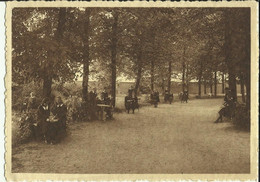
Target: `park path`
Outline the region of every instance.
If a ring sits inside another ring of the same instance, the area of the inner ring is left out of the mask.
[[[115,120],[103,122],[101,121],[74,123],[70,125],[70,134],[62,143],[55,145],[49,145],[42,143],[33,142],[21,145],[13,149],[12,164],[13,172],[46,173],[174,173],[250,173],[250,133],[237,130],[229,123],[223,123],[215,124],[213,123],[217,116],[217,112],[222,103],[222,99],[203,99],[201,100],[192,100],[188,103],[160,104],[158,108],[154,108],[151,106],[143,107],[134,114],[127,114],[125,113],[115,114]]]

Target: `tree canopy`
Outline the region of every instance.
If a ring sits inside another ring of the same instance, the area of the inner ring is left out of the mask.
[[[102,83],[105,87],[110,89],[112,97],[115,99],[116,82],[117,78],[122,76],[136,80],[135,87],[135,94],[139,94],[140,86],[148,88],[152,91],[155,87],[170,89],[171,79],[178,78],[182,80],[183,89],[188,89],[190,80],[197,80],[199,85],[198,93],[200,96],[202,82],[209,85],[220,82],[220,74],[227,75],[232,92],[236,97],[236,82],[244,84],[247,89],[247,98],[249,102],[250,92],[250,8],[245,8],[14,8],[12,14],[12,56],[12,78],[14,83],[24,84],[34,80],[41,83],[46,96],[49,96],[53,81],[63,82],[74,81],[79,75],[83,75],[83,96],[87,100],[88,82],[90,76]]]

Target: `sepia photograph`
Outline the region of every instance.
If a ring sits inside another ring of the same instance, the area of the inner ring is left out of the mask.
[[[7,91],[10,116],[5,126],[10,126],[9,130],[10,162],[7,166],[11,174],[100,174],[216,174],[250,174],[256,170],[252,165],[256,148],[252,148],[252,144],[256,145],[256,135],[257,119],[252,120],[252,101],[257,91],[252,78],[252,69],[256,69],[257,59],[252,59],[252,29],[252,10],[251,6],[221,7],[169,7],[165,6],[137,7],[118,6],[113,7],[83,6],[35,6],[9,6],[9,45],[9,78]]]

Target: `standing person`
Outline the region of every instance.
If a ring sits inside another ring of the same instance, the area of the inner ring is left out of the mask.
[[[32,110],[33,110],[37,109],[36,102],[36,98],[34,92],[31,92],[30,95],[29,99],[28,97],[27,111],[28,112]]]
[[[55,102],[51,109],[51,116],[49,120],[49,124],[48,133],[50,136],[50,143],[53,144],[59,142],[62,136],[64,136],[66,133],[66,128],[67,112],[67,108],[65,104],[63,102],[61,98],[62,97],[57,97]]]
[[[60,121],[60,124],[62,128],[62,129],[66,130],[67,112],[67,108],[65,104],[63,102],[61,98],[62,97],[57,97],[57,101],[55,105],[55,107],[56,107],[54,112],[57,112],[54,114],[56,114],[58,121],[59,123]]]
[[[89,93],[89,105],[90,119],[92,120],[97,118],[96,114],[97,110],[97,94],[95,89]]]
[[[189,98],[189,96],[187,95],[189,95],[187,90],[185,90],[183,96],[183,101],[186,101],[186,104]]]
[[[38,126],[40,130],[40,134],[43,138],[46,143],[49,142],[48,128],[48,124],[47,120],[50,114],[49,100],[46,98],[45,97],[42,101],[41,105],[38,107],[37,114],[37,122],[38,120],[37,126]],[[38,134],[37,132],[36,135]]]
[[[108,97],[108,94],[105,88],[101,94],[101,97],[102,101],[106,101]]]
[[[128,89],[128,97],[132,99],[133,98],[133,94],[134,90],[132,86]]]

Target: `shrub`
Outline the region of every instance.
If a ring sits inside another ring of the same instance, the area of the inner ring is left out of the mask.
[[[36,97],[36,105],[39,105],[43,97],[43,95],[41,87],[39,83],[31,82],[27,84],[25,84],[18,86],[12,88],[12,108],[16,110],[20,109],[23,103],[25,102],[27,103],[29,97],[31,92],[35,92],[34,93]]]
[[[20,113],[18,114],[14,114],[12,118],[13,123],[12,124],[12,145],[14,146],[18,144],[24,143],[30,141],[32,138],[32,133],[31,128],[32,124],[36,119],[36,113],[31,113],[23,114],[25,113]]]
[[[248,130],[250,130],[250,110],[247,109],[245,104],[238,103],[236,106],[235,113],[235,117],[233,121],[235,125],[239,127],[240,128]]]

